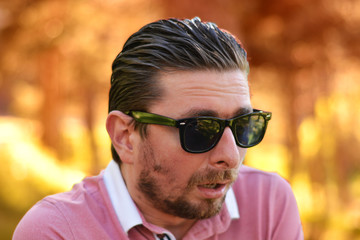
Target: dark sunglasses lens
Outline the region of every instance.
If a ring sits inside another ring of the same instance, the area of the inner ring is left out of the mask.
[[[220,135],[221,126],[217,121],[210,119],[194,119],[187,122],[185,126],[184,133],[184,143],[185,148],[192,152],[203,152],[208,150],[215,145]]]
[[[237,140],[241,146],[246,147],[251,147],[259,143],[260,143],[263,138],[266,126],[266,122],[264,116],[256,114],[254,115],[244,116],[244,117],[237,119],[234,123],[235,125],[235,129]]]

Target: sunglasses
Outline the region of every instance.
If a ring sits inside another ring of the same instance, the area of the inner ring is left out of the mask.
[[[139,123],[163,125],[179,128],[181,146],[186,151],[190,153],[203,153],[209,151],[214,148],[219,141],[226,127],[229,126],[235,139],[236,143],[239,147],[246,148],[253,147],[261,142],[265,134],[268,122],[272,118],[272,113],[254,109],[253,112],[241,115],[231,119],[223,119],[215,117],[209,117],[205,116],[190,118],[186,118],[177,120],[167,117],[151,113],[136,111],[129,111],[124,113],[134,118]]]

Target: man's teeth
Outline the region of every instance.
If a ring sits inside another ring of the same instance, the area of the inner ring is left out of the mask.
[[[202,185],[203,187],[210,188],[215,188],[217,186],[216,182],[215,184],[208,184]]]

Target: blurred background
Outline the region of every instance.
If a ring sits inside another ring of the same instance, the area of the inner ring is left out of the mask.
[[[253,107],[274,112],[267,134],[262,144],[248,151],[245,163],[260,169],[277,172],[289,181],[293,188],[299,207],[306,239],[360,239],[360,28],[360,0],[184,0],[180,1],[160,0],[10,0],[0,0],[0,239],[10,239],[16,224],[31,206],[46,195],[71,189],[72,185],[86,176],[98,173],[110,161],[110,142],[105,129],[105,122],[112,61],[121,50],[125,40],[146,23],[167,17],[191,18],[198,15],[202,20],[216,22],[219,27],[227,29],[239,38],[247,50],[251,68],[249,79],[251,86]]]

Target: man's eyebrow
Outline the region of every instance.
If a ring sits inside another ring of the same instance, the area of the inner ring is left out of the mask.
[[[218,117],[218,113],[215,111],[207,109],[192,109],[188,111],[184,114],[184,116],[189,117],[198,117],[205,116]]]
[[[242,115],[253,112],[253,108],[249,107],[242,107],[244,108],[240,108],[234,113],[233,117],[239,116]]]
[[[215,117],[219,117],[219,113],[213,110],[205,109],[192,109],[188,111],[182,116],[187,117],[197,117],[206,116]],[[234,112],[233,116],[228,116],[231,117],[236,117],[245,114],[253,112],[253,109],[250,107],[243,107]]]

